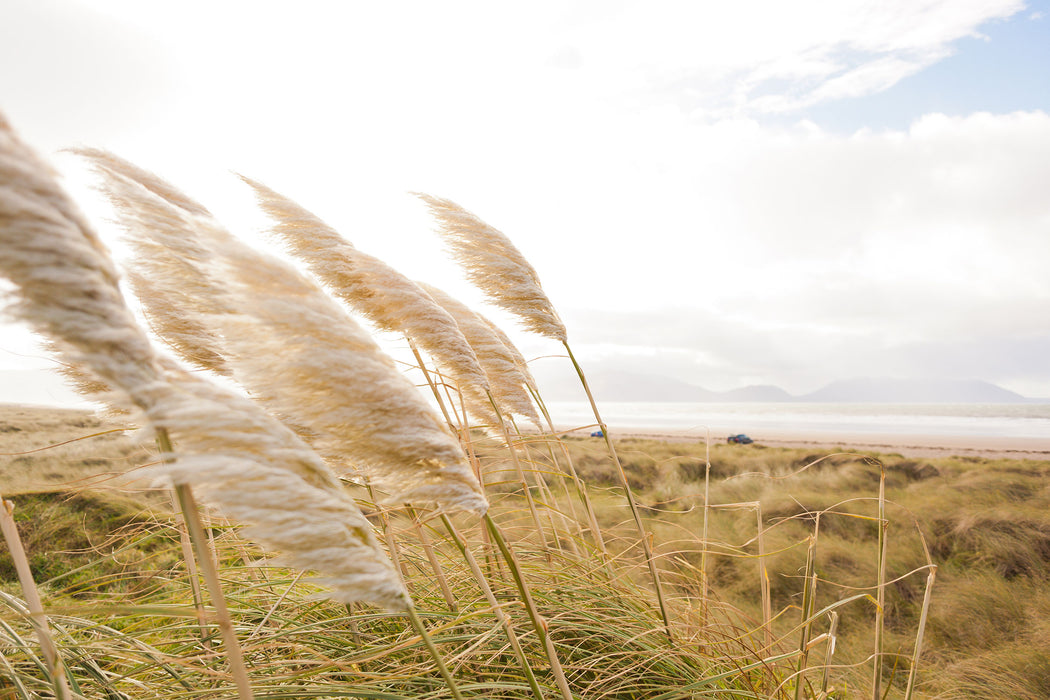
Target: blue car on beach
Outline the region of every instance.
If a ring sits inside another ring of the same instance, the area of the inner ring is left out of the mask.
[[[752,438],[751,438],[745,434],[737,434],[728,436],[727,441],[728,444],[752,444],[753,442]]]

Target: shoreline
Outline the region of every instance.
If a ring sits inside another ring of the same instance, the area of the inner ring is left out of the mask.
[[[898,454],[908,458],[969,457],[988,459],[1020,459],[1050,461],[1050,438],[896,433],[832,432],[815,432],[780,430],[762,430],[747,433],[757,445],[777,447]],[[615,438],[636,438],[669,441],[704,441],[705,433],[695,430],[668,429],[609,425],[610,434]],[[585,438],[596,428],[563,430],[561,434]],[[711,432],[711,445],[724,444],[726,432]]]
[[[896,454],[909,458],[941,458],[954,456],[987,459],[1008,459],[1050,461],[1050,437],[1015,437],[976,435],[946,435],[930,433],[849,432],[765,428],[746,432],[757,444],[770,447]],[[634,438],[679,442],[688,441],[703,442],[706,431],[695,428],[633,426],[628,422],[607,421],[612,436],[617,439]],[[79,406],[53,406],[18,403],[0,403],[0,421],[17,423],[21,414],[98,415],[93,409]],[[562,425],[556,426],[557,434],[585,438],[598,427],[594,425]],[[711,445],[725,444],[725,437],[735,431],[716,425],[711,427]]]

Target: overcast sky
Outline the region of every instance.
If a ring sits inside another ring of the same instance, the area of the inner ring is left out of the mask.
[[[5,0],[0,6],[0,111],[67,175],[69,188],[93,217],[104,213],[79,163],[59,149],[80,144],[107,148],[165,177],[207,205],[234,231],[254,241],[265,221],[232,171],[242,172],[292,197],[339,229],[352,243],[416,278],[441,286],[513,330],[512,321],[485,306],[445,255],[422,206],[406,192],[421,191],[455,200],[510,236],[539,271],[547,292],[569,325],[570,341],[585,367],[659,373],[717,390],[767,382],[801,394],[836,379],[864,376],[985,379],[1030,396],[1050,395],[1050,2],[1007,0],[668,2],[224,2],[220,0]],[[0,369],[45,364],[16,330],[2,327]],[[513,336],[529,357],[557,353],[560,347],[516,331]]]

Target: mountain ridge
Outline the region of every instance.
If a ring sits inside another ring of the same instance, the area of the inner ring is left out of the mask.
[[[597,400],[624,402],[714,402],[737,403],[753,402],[842,403],[1036,403],[1049,401],[1045,399],[1027,397],[987,381],[971,379],[950,380],[861,377],[833,381],[814,391],[796,395],[774,385],[749,385],[726,391],[715,391],[663,375],[609,370],[588,372],[588,382]],[[536,372],[542,392],[548,400],[586,400],[575,374]]]

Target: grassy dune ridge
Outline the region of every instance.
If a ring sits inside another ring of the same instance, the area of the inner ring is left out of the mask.
[[[523,565],[577,698],[791,697],[809,538],[816,532],[814,611],[873,589],[877,563],[877,496],[881,464],[886,473],[887,556],[883,687],[889,697],[903,697],[926,581],[926,549],[939,569],[926,630],[917,697],[1050,697],[1050,509],[1049,462],[965,458],[915,459],[717,444],[711,448],[707,547],[702,546],[706,462],[703,444],[624,438],[616,446],[649,528],[674,618],[676,645],[663,638],[630,517],[600,440],[571,437],[565,441],[589,490],[619,578],[610,583],[598,562],[586,541],[560,529],[546,550],[531,524],[518,482],[501,480],[508,468],[504,452],[482,444],[480,460],[496,515],[522,551]],[[116,477],[151,459],[118,428],[82,411],[6,406],[0,408],[1,491],[15,504],[16,521],[68,664],[85,697],[230,697],[231,691],[214,634],[196,620],[174,519],[165,496]],[[210,528],[257,697],[448,697],[420,643],[400,616],[359,604],[351,609],[312,598],[317,590],[286,569],[274,568],[224,521],[212,519]],[[528,688],[441,522],[431,518],[417,527],[406,510],[387,511],[399,546],[401,567],[409,588],[466,694],[476,697],[529,697]],[[17,610],[18,587],[7,549],[0,550],[1,697],[30,697],[47,689],[27,621]],[[839,608],[828,686],[832,697],[868,697],[876,606],[862,597]],[[484,540],[469,516],[458,516],[458,521],[518,630],[543,686],[550,689],[549,672],[504,568],[485,555]],[[804,698],[820,695],[827,641],[810,648]],[[564,484],[543,461],[541,443],[524,450],[559,505]],[[453,610],[439,589],[423,541],[430,542],[453,597]],[[764,564],[773,621],[769,637],[761,630]],[[830,630],[830,616],[814,621],[812,638]],[[363,494],[355,494],[376,523],[379,513]],[[86,435],[90,438],[33,451]],[[684,689],[708,677],[707,686]]]

